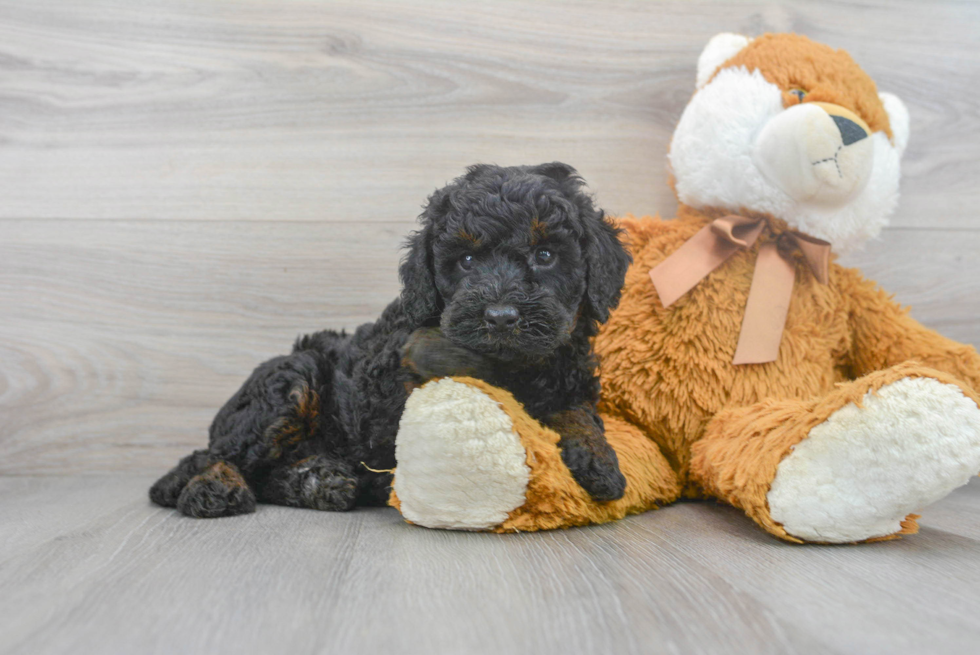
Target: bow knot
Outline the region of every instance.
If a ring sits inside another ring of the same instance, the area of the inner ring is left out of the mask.
[[[798,247],[795,236],[791,233],[781,233],[776,240],[776,247],[782,257],[787,258],[792,257],[794,250]]]
[[[822,284],[828,283],[831,245],[827,242],[795,231],[782,233],[760,246],[734,359],[733,364],[764,363],[776,360],[795,279],[795,253],[800,252],[817,280]],[[651,271],[650,276],[664,307],[668,307],[736,252],[751,248],[759,238],[767,224],[765,219],[729,215],[712,221]]]

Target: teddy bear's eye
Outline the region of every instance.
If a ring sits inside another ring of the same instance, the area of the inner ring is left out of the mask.
[[[798,102],[802,102],[807,93],[804,89],[795,88],[797,89],[790,89],[789,93],[797,98]]]

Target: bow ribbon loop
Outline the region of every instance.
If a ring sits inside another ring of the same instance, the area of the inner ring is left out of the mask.
[[[782,233],[775,241],[769,241],[760,246],[734,359],[733,364],[764,363],[776,360],[795,279],[794,253],[800,251],[817,281],[826,285],[829,278],[829,262],[831,246],[828,242],[795,231]],[[715,220],[697,233],[651,271],[650,276],[664,307],[668,307],[735,253],[752,247],[767,225],[765,219],[755,219],[734,215],[728,215]]]
[[[729,215],[712,221],[709,226],[713,234],[734,245],[747,249],[753,245],[765,226],[765,221],[757,220],[735,215]]]
[[[831,249],[831,244],[826,241],[798,232],[789,233],[795,241],[795,245],[802,253],[816,279],[822,284],[827,284],[829,280],[829,264]]]

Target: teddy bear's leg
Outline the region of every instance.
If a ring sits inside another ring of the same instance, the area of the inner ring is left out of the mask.
[[[709,425],[704,438],[692,447],[692,476],[709,493],[740,508],[770,533],[790,541],[841,543],[883,539],[918,531],[914,513],[948,494],[980,471],[980,411],[975,393],[950,375],[914,364],[902,364],[841,385],[825,396],[807,401],[772,400],[720,413]]]
[[[595,502],[573,479],[558,450],[559,435],[531,418],[510,393],[472,378],[446,378],[430,382],[413,392],[406,403],[396,443],[397,468],[390,502],[412,523],[435,528],[487,530],[502,532],[539,530],[610,521],[673,501],[679,494],[678,479],[656,445],[637,428],[616,417],[603,416],[608,441],[616,451],[627,485],[624,497],[612,502]]]

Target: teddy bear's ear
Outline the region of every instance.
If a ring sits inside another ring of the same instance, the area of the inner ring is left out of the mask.
[[[903,102],[896,96],[890,93],[882,92],[879,96],[889,117],[889,122],[893,136],[893,143],[901,157],[907,145],[909,136],[910,124],[909,113]]]
[[[705,85],[719,67],[750,43],[751,39],[747,37],[732,33],[720,33],[710,39],[698,59],[696,85],[698,89]]]

